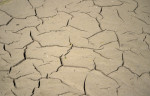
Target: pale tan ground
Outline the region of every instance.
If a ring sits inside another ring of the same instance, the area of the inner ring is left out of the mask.
[[[0,96],[150,96],[150,0],[0,0]]]

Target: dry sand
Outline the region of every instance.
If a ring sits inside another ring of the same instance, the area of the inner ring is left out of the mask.
[[[150,0],[0,0],[0,96],[150,96]]]

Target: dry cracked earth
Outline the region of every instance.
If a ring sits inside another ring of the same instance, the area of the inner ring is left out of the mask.
[[[0,96],[150,96],[150,0],[0,0]]]

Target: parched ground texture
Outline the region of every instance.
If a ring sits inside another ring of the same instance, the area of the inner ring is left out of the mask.
[[[150,0],[0,0],[0,96],[150,96]]]

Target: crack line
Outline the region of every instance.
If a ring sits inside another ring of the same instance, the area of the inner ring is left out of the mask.
[[[80,29],[71,25],[68,25],[71,27],[80,31],[82,31],[87,32],[87,31]]]
[[[146,22],[146,21],[141,19],[141,18],[134,16],[132,17],[134,17],[140,21],[146,24],[146,25],[150,25],[150,24]]]
[[[119,37],[115,31],[114,32],[116,36],[119,47],[120,47],[121,43],[120,45],[120,41]]]
[[[94,49],[93,52],[97,54],[106,59],[112,59],[107,57],[106,57],[101,54],[102,53],[96,52]]]
[[[135,12],[133,13],[137,14],[136,11],[138,9],[139,5],[137,1],[136,0],[132,0],[136,3],[136,6],[132,12]]]
[[[33,88],[32,93],[30,96],[33,96],[35,91],[35,88]]]
[[[33,63],[33,65],[34,69],[41,75],[43,75],[41,73]]]
[[[124,61],[124,54],[122,52],[122,64],[118,67],[117,68],[117,69],[107,74],[108,75],[109,75],[119,70],[121,66],[122,67],[123,67],[125,62]]]
[[[10,52],[6,49],[6,45],[4,43],[3,48],[3,50],[7,52],[8,53],[10,57],[12,57]]]
[[[14,96],[18,96],[17,95],[11,88],[11,92],[12,92]]]
[[[17,88],[16,83],[14,78],[13,80],[13,84],[15,88]]]
[[[123,18],[121,17],[119,11],[116,9],[118,17],[124,22]]]
[[[96,22],[97,22],[99,27],[102,32],[103,30],[101,26],[101,23],[99,22],[97,18],[95,18]]]

